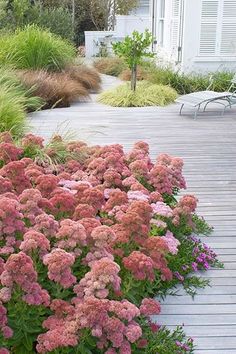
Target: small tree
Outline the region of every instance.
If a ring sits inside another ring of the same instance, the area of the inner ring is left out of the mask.
[[[139,33],[138,31],[134,31],[131,36],[126,36],[123,42],[112,43],[113,49],[115,54],[120,57],[124,59],[131,71],[131,90],[136,91],[137,75],[137,67],[142,61],[145,56],[150,58],[155,55],[149,51],[151,50],[149,49],[153,39],[152,34],[147,30],[143,33]]]

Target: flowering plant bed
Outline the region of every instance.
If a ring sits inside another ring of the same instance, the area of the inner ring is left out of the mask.
[[[192,295],[196,288],[206,286],[207,282],[190,274],[195,271],[207,269],[211,266],[220,266],[215,254],[192,234],[211,232],[209,226],[195,214],[198,199],[188,194],[176,200],[177,193],[186,187],[182,171],[183,161],[162,153],[153,164],[149,156],[149,146],[144,142],[137,142],[129,153],[125,153],[121,145],[99,146],[90,147],[81,141],[65,143],[59,136],[55,136],[49,144],[44,147],[42,138],[29,134],[15,145],[9,133],[2,133],[0,139],[0,343],[0,354],[11,353],[99,353],[114,354],[145,353],[152,354],[193,353],[193,342],[178,327],[173,333],[154,322],[152,316],[161,313],[160,303],[152,298],[157,295],[164,297],[180,282]]]

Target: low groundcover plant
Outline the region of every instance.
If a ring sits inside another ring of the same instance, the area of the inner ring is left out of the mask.
[[[99,95],[98,100],[101,103],[116,107],[134,107],[157,106],[164,106],[169,104],[173,102],[177,98],[177,94],[175,90],[168,86],[152,84],[146,81],[142,81],[137,83],[136,90],[132,91],[127,83],[124,84],[104,92]]]
[[[125,153],[121,145],[97,146],[91,147],[80,141],[64,143],[60,136],[55,136],[49,144],[44,147],[42,138],[31,134],[25,135],[16,145],[8,132],[0,135],[0,349],[0,354],[15,353],[68,353],[113,354],[146,353],[150,354],[193,353],[193,342],[191,338],[187,338],[180,327],[172,332],[158,324],[158,315],[161,310],[160,304],[153,296],[165,296],[177,283],[182,283],[188,292],[193,293],[195,287],[207,285],[199,278],[190,274],[195,271],[207,269],[212,266],[220,266],[214,253],[195,236],[199,232],[208,233],[210,229],[203,219],[196,216],[197,199],[191,194],[175,199],[179,190],[187,187],[182,172],[183,160],[162,153],[153,164],[149,156],[149,146],[144,142],[137,142],[129,153]]]

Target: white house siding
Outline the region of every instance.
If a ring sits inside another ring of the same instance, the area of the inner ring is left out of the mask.
[[[116,17],[116,22],[115,31],[119,37],[126,37],[124,36],[129,35],[135,30],[140,32],[144,32],[146,28],[147,29],[151,30],[151,19],[149,15],[145,15],[140,16],[138,15],[134,15],[122,16],[120,15]]]
[[[140,0],[139,7],[130,13],[130,15],[124,16],[120,15],[116,16],[116,23],[115,30],[118,36],[124,36],[129,35],[135,30],[139,31],[140,32],[144,32],[146,28],[147,29],[151,30],[151,24],[152,26],[151,17],[151,0]]]
[[[182,67],[185,72],[197,71],[200,72],[205,72],[221,70],[227,70],[236,71],[236,0],[185,0],[185,11],[183,33],[182,63]]]

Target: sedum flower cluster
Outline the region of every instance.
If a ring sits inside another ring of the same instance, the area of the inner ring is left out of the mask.
[[[97,349],[106,354],[129,354],[137,346],[141,347],[148,342],[148,338],[144,338],[141,319],[154,326],[150,321],[150,316],[160,314],[160,304],[153,299],[145,298],[137,305],[128,300],[124,284],[129,280],[138,282],[147,281],[151,283],[158,278],[162,281],[169,281],[174,277],[167,261],[170,256],[177,257],[180,243],[173,232],[183,221],[192,228],[192,217],[197,205],[196,197],[188,195],[183,197],[176,203],[168,203],[166,198],[172,196],[179,190],[186,187],[182,173],[183,163],[181,159],[164,154],[160,155],[154,164],[150,159],[148,145],[144,142],[137,142],[129,153],[125,153],[121,145],[100,146],[90,147],[80,142],[69,143],[65,148],[69,157],[56,167],[29,156],[29,151],[45,151],[42,138],[29,134],[24,137],[18,147],[15,145],[9,134],[5,133],[0,137],[0,159],[1,163],[0,176],[0,338],[5,347],[0,348],[0,353],[11,352],[11,338],[17,338],[18,322],[14,322],[11,311],[16,311],[18,317],[22,310],[40,316],[40,330],[31,340],[38,353],[48,353],[57,349],[78,347],[86,330],[93,337]],[[200,264],[206,268],[213,255],[208,248],[201,249],[195,245],[196,262],[191,266],[196,267]],[[47,150],[48,155],[56,152]],[[8,323],[14,324],[11,329]]]

